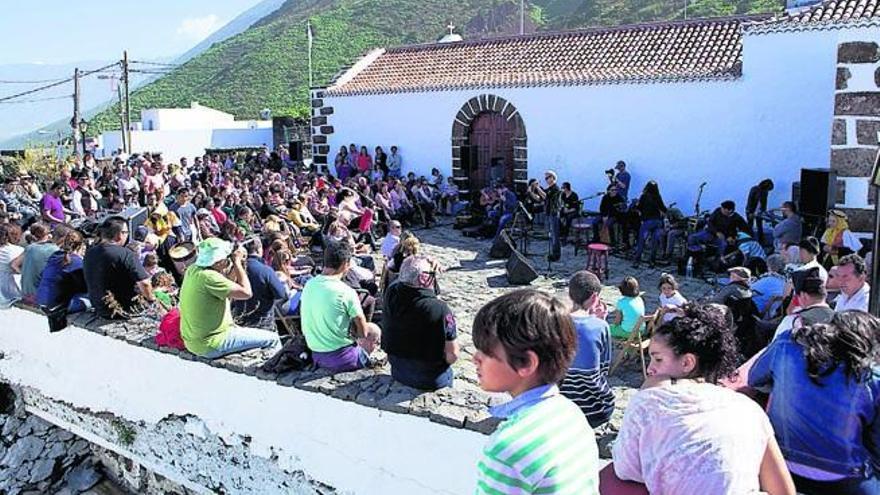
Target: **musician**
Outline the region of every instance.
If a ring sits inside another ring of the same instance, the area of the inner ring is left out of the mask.
[[[581,210],[580,199],[577,193],[573,191],[570,182],[564,182],[562,185],[562,206],[560,218],[561,218],[561,239],[567,239],[571,225],[574,219],[580,216]]]
[[[635,207],[639,211],[641,219],[633,267],[638,269],[646,240],[650,240],[651,246],[651,252],[649,266],[654,267],[656,259],[656,254],[663,232],[663,218],[668,210],[661,196],[657,182],[651,180],[644,187]]]
[[[727,199],[711,214],[703,230],[690,235],[688,239],[688,251],[694,253],[703,253],[707,245],[713,245],[718,247],[719,255],[725,255],[729,244],[734,242],[738,232],[744,232],[752,235],[751,229],[745,219],[735,211],[735,202]]]
[[[772,180],[768,178],[763,180],[758,184],[751,188],[748,195],[746,207],[746,215],[750,229],[754,229],[758,242],[763,243],[763,216],[767,210],[768,193],[774,189],[774,184]]]
[[[600,229],[606,229],[610,230],[615,224],[621,222],[626,206],[626,202],[622,196],[620,196],[618,188],[615,184],[610,184],[600,202],[599,210],[600,216],[593,218],[592,222],[594,240],[601,240]]]
[[[543,213],[545,199],[545,195],[537,179],[533,178],[529,180],[526,191],[525,204],[528,211],[533,214]]]
[[[496,238],[501,232],[512,220],[517,210],[519,202],[516,194],[507,187],[503,182],[497,185],[496,192],[501,199],[500,202],[500,213],[498,225],[495,236]]]
[[[618,187],[620,194],[624,200],[628,200],[628,194],[631,182],[631,176],[626,169],[626,164],[623,160],[619,160],[615,166],[616,174],[613,179],[614,184]]]
[[[547,259],[552,262],[558,261],[561,257],[560,228],[560,216],[562,208],[562,195],[560,189],[557,185],[557,175],[553,170],[549,170],[544,173],[545,182],[548,186],[543,190],[546,197],[544,213],[547,217],[548,229],[550,237],[550,252]]]

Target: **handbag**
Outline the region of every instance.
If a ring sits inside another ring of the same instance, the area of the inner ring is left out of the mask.
[[[44,306],[40,306],[40,309],[46,314],[49,325],[49,329],[50,333],[55,333],[67,328],[68,324],[67,316],[68,314],[68,304],[60,304],[53,307]]]

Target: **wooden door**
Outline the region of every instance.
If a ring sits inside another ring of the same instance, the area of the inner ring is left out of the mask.
[[[470,187],[473,192],[487,186],[494,178],[502,180],[510,186],[513,185],[513,147],[514,127],[498,112],[485,112],[478,115],[472,123],[469,139],[470,145],[476,149],[476,163],[472,165],[470,173]],[[493,172],[493,164],[497,165]]]

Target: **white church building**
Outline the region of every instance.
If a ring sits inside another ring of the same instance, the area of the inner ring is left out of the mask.
[[[552,168],[582,196],[602,191],[607,183],[604,171],[624,159],[634,179],[630,196],[637,195],[646,180],[657,180],[667,204],[674,202],[688,214],[692,213],[699,184],[707,182],[700,208],[711,209],[724,199],[734,199],[741,211],[750,187],[766,177],[774,180],[773,207],[789,198],[803,168],[833,168],[844,192],[832,201],[850,212],[855,230],[865,230],[873,213],[867,179],[877,151],[880,120],[880,4],[877,0],[831,0],[791,10],[777,17],[749,16],[693,20],[383,48],[368,53],[324,88],[312,89],[313,155],[316,163],[331,163],[341,145],[399,146],[405,170],[426,176],[433,166],[456,179],[463,190],[476,190],[486,182],[492,162],[504,163],[508,180],[520,185]]]

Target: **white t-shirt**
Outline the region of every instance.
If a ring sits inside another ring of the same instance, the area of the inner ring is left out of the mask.
[[[717,385],[684,380],[642,390],[633,396],[626,411],[618,437],[612,448],[614,470],[619,478],[644,483],[651,495],[712,494],[739,494],[760,493],[759,476],[760,466],[773,430],[765,413],[757,404],[745,396]]]
[[[387,234],[383,240],[381,247],[381,254],[387,259],[391,259],[393,255],[393,251],[400,241],[400,237],[395,235]]]
[[[868,312],[869,302],[870,287],[868,283],[864,283],[860,289],[851,296],[848,296],[842,291],[835,300],[835,311],[839,312],[847,310],[858,310]]]

